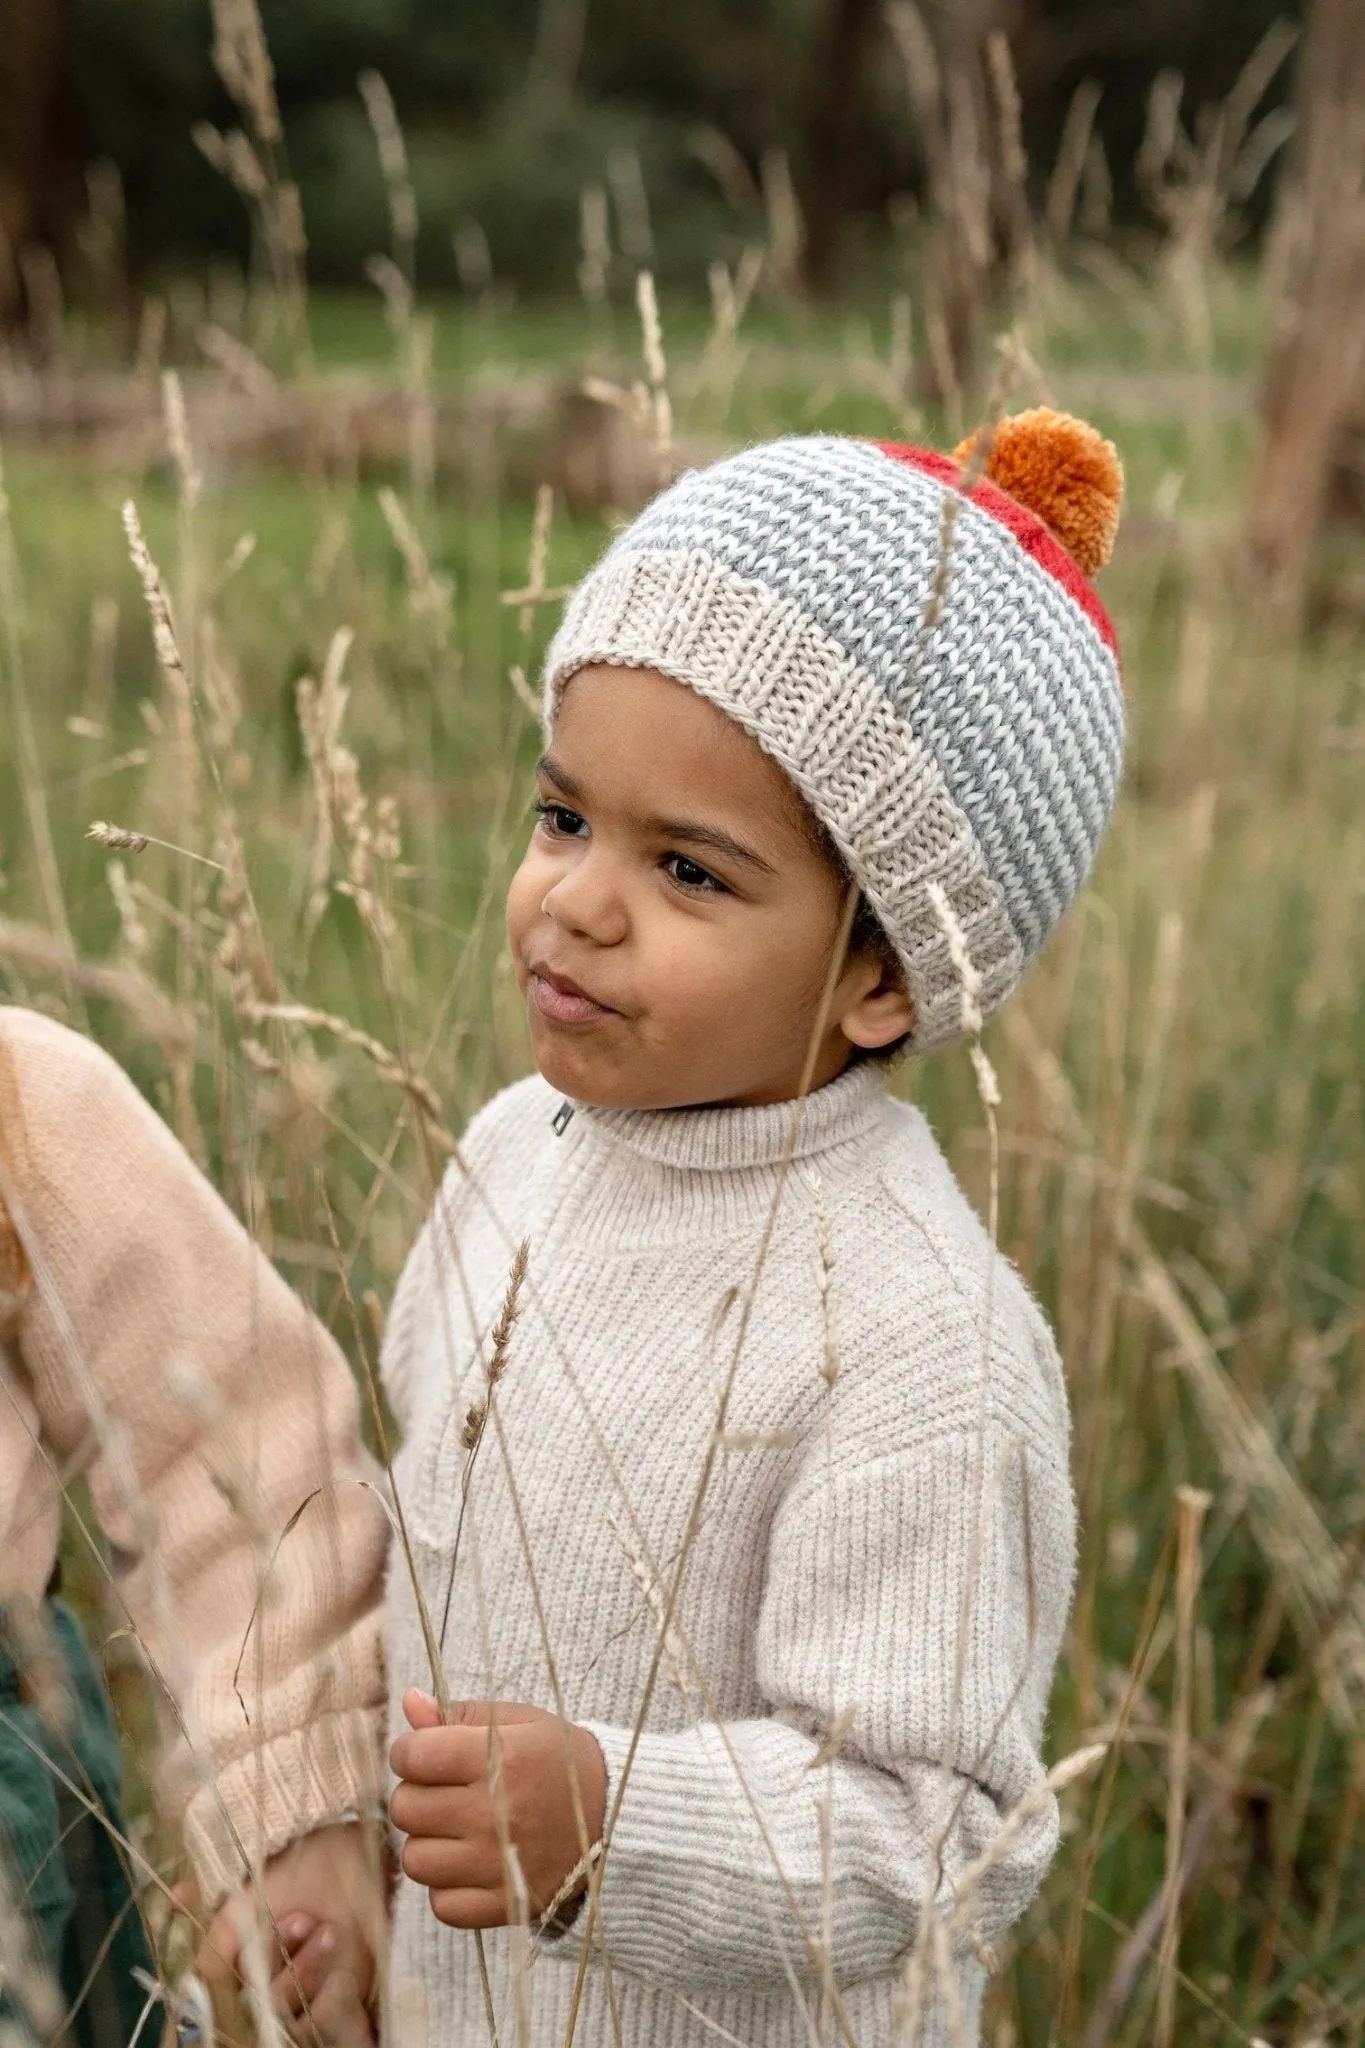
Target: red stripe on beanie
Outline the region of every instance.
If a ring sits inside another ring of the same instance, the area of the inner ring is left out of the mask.
[[[1012,533],[1026,552],[1063,587],[1093,624],[1117,662],[1119,655],[1114,627],[1092,584],[1040,517],[984,477],[964,494]],[[915,468],[950,488],[961,488],[961,467],[951,456],[902,444],[878,441],[872,444],[887,456]]]

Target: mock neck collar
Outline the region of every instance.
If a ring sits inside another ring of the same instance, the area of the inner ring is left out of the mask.
[[[755,1107],[705,1107],[657,1110],[616,1109],[576,1104],[578,1116],[602,1136],[662,1165],[687,1170],[718,1171],[777,1165],[790,1152],[794,1159],[809,1158],[857,1140],[872,1127],[885,1100],[885,1085],[880,1067],[861,1061],[799,1104],[793,1100]],[[799,1111],[799,1122],[793,1147],[792,1130]]]

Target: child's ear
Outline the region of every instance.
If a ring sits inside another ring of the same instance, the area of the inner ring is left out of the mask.
[[[906,989],[900,968],[873,956],[867,959],[867,974],[859,976],[850,1001],[839,1020],[842,1031],[852,1045],[866,1051],[877,1051],[909,1033],[916,1022],[915,1007]]]

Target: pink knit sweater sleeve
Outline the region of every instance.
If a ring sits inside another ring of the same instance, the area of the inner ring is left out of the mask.
[[[8,1493],[25,1458],[26,1523],[54,1526],[58,1475],[83,1474],[112,1558],[117,1593],[148,1656],[167,1712],[161,1793],[182,1824],[206,1904],[241,1882],[245,1863],[376,1797],[381,1780],[383,1679],[380,1606],[388,1524],[358,1432],[355,1387],[338,1347],[286,1286],[135,1088],[103,1053],[71,1031],[27,1011],[0,1008],[0,1193],[28,1270],[1,1334],[7,1399],[0,1403],[0,1486]]]

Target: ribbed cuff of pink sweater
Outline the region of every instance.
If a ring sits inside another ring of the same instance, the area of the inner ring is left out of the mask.
[[[324,1713],[306,1728],[288,1732],[232,1761],[194,1795],[184,1817],[184,1837],[198,1883],[202,1910],[211,1911],[230,1893],[249,1880],[251,1870],[296,1839],[356,1812],[366,1816],[377,1811],[387,1789],[382,1767],[385,1727],[384,1707]]]

